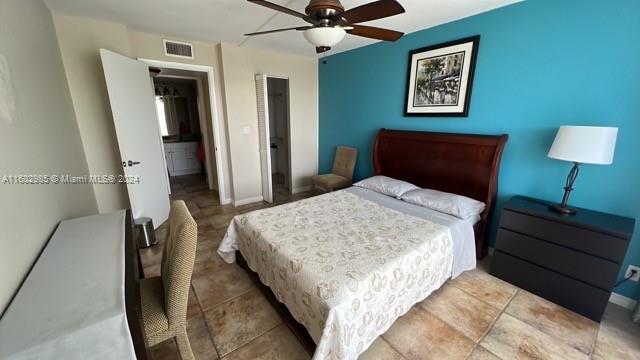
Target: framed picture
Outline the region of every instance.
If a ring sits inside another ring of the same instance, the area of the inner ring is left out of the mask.
[[[405,116],[462,117],[468,116],[473,78],[480,36],[471,37],[414,50],[409,53],[408,76],[405,109]]]

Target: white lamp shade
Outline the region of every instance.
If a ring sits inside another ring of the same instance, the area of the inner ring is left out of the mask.
[[[617,138],[618,128],[612,127],[570,126],[561,126],[558,131],[552,146],[548,153],[548,157],[555,159],[580,163],[593,164],[611,164],[613,160],[616,142]]]
[[[343,39],[347,32],[343,29],[338,27],[318,27],[306,30],[303,34],[307,41],[316,47],[332,47],[337,44]]]

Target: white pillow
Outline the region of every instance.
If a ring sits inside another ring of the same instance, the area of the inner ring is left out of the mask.
[[[420,188],[408,182],[403,181],[384,176],[377,175],[363,180],[352,185],[371,190],[400,199],[403,194],[409,191],[420,189]]]
[[[405,193],[400,197],[404,201],[458,217],[462,219],[467,219],[473,216],[477,216],[486,208],[484,203],[464,196],[430,189],[420,189]]]

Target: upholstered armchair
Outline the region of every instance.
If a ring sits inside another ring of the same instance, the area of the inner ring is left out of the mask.
[[[317,175],[312,177],[312,180],[314,191],[319,187],[327,191],[332,191],[350,186],[352,183],[353,174],[357,157],[357,149],[343,146],[337,146],[332,173],[330,174]]]
[[[169,217],[169,233],[164,246],[161,265],[161,276],[143,279],[140,284],[144,330],[149,347],[171,338],[175,338],[182,360],[190,360],[194,358],[187,334],[187,321],[186,317],[189,292],[197,245],[197,224],[191,216],[184,201],[172,201]]]

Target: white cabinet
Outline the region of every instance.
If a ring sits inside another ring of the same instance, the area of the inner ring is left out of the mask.
[[[199,142],[176,142],[174,143],[165,143],[164,145],[166,161],[170,176],[177,176],[191,174],[197,174],[201,172],[201,163],[198,157]]]

